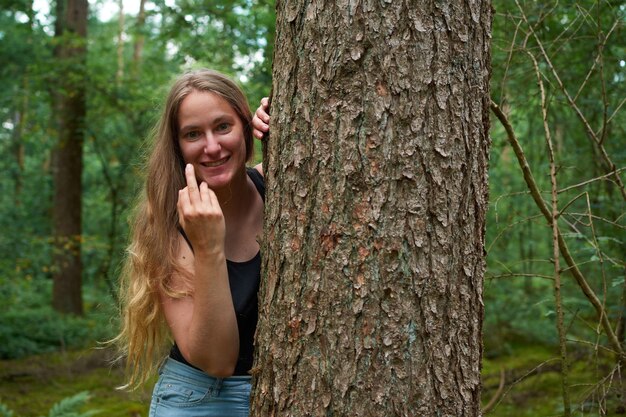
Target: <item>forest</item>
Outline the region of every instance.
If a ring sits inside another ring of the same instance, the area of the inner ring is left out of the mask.
[[[107,342],[119,331],[118,279],[128,243],[129,216],[143,185],[143,166],[151,133],[172,79],[185,70],[207,66],[229,75],[241,85],[253,110],[271,92],[275,37],[276,7],[274,0],[107,0],[83,1],[3,0],[0,10],[0,296],[4,306],[0,314],[0,416],[147,416],[151,385],[131,392],[117,389],[124,381],[124,368]],[[481,409],[484,416],[626,416],[626,382],[622,366],[626,357],[626,107],[626,2],[619,0],[492,0],[490,100],[489,200],[485,239],[486,269],[483,282]],[[253,163],[262,162],[261,141],[257,141]]]

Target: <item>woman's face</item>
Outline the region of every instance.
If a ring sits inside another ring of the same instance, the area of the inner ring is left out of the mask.
[[[216,190],[228,186],[234,177],[240,173],[245,165],[246,155],[245,143],[242,123],[236,112],[225,99],[213,93],[207,92],[194,91],[182,100],[178,114],[179,144],[184,161],[193,165],[198,182],[204,181],[211,189]]]

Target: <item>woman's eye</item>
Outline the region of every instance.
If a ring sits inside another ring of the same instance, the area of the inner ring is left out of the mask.
[[[229,130],[230,128],[230,124],[228,123],[221,123],[217,126],[217,130],[221,132],[224,132]]]
[[[192,140],[198,139],[200,136],[201,135],[199,131],[187,131],[183,136],[185,139]]]

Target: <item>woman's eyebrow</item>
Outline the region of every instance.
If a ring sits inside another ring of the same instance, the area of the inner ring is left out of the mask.
[[[181,133],[189,130],[198,129],[199,127],[198,125],[194,124],[187,124],[189,125],[185,125],[179,128],[179,132]]]
[[[211,120],[210,119],[210,124],[215,125],[213,124],[218,124],[224,122],[231,122],[236,118],[229,114],[225,113],[217,116]],[[194,129],[201,129],[202,127],[201,125],[194,122],[183,126],[179,127],[179,132],[183,132],[187,130]]]
[[[222,114],[213,119],[212,123],[215,124],[217,124],[223,122],[229,122],[233,120],[234,118],[232,115],[228,114]]]

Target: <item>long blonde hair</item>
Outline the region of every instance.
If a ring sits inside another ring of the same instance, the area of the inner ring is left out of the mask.
[[[237,85],[224,75],[214,71],[204,69],[183,74],[173,84],[168,95],[163,112],[152,133],[152,147],[145,169],[145,188],[139,199],[131,219],[130,242],[120,279],[120,295],[122,326],[120,334],[114,339],[126,361],[128,380],[124,387],[134,388],[144,383],[153,373],[166,352],[167,341],[171,339],[163,314],[159,297],[160,292],[173,297],[185,296],[171,286],[171,277],[174,272],[185,274],[176,260],[179,241],[179,226],[176,208],[179,190],[185,187],[184,163],[178,142],[178,113],[181,102],[193,91],[214,93],[226,100],[240,117],[243,126],[247,161],[252,156],[253,144],[251,121],[252,116],[245,95]]]

